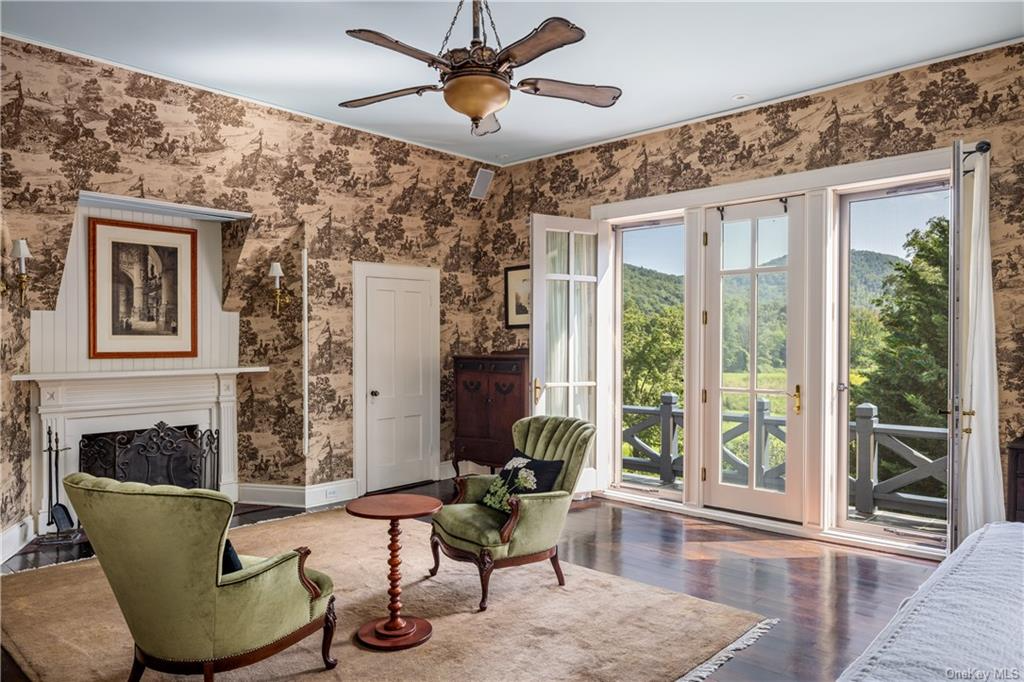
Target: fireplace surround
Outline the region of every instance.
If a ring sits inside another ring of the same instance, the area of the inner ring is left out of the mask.
[[[238,496],[237,459],[237,375],[241,373],[266,372],[266,367],[229,368],[32,374],[16,375],[13,380],[33,382],[32,400],[33,438],[33,502],[38,518],[45,523],[47,508],[46,491],[51,473],[44,461],[45,434],[49,428],[68,449],[60,453],[60,472],[66,475],[80,470],[80,443],[85,435],[149,430],[159,423],[190,426],[199,431],[218,432],[219,455],[208,469],[211,477],[205,487],[215,487],[236,501]]]

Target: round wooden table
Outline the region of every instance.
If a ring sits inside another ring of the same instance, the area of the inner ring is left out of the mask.
[[[401,650],[419,645],[429,639],[432,633],[432,627],[429,621],[423,618],[402,615],[400,559],[400,520],[415,518],[432,514],[442,508],[442,502],[434,497],[412,494],[384,494],[359,498],[348,503],[345,508],[348,513],[356,517],[390,521],[389,566],[389,617],[373,620],[360,627],[356,635],[358,640],[368,647],[381,650]]]

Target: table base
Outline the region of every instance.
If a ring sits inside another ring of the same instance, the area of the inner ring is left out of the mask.
[[[415,647],[427,641],[432,636],[432,626],[428,620],[412,616],[401,615],[406,624],[405,628],[395,631],[387,631],[384,626],[390,618],[377,619],[366,623],[360,627],[355,638],[362,644],[370,648],[381,650],[399,650]]]

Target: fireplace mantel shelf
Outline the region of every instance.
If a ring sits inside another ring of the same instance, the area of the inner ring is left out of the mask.
[[[50,373],[32,373],[12,375],[11,381],[34,381],[38,382],[53,381],[64,381],[110,379],[121,379],[215,375],[232,375],[252,373],[264,373],[269,372],[269,366],[251,366],[249,367],[230,367],[186,369],[139,370],[91,372]]]

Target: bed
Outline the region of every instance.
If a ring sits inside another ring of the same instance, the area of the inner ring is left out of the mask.
[[[990,523],[969,536],[901,606],[898,612],[861,655],[841,674],[840,682],[887,682],[925,680],[1024,680],[1024,523]]]

